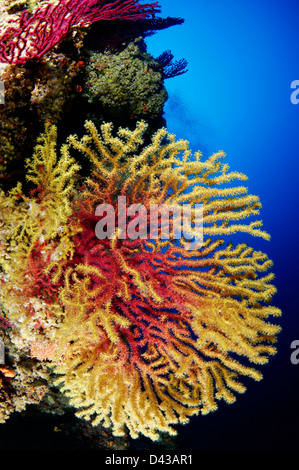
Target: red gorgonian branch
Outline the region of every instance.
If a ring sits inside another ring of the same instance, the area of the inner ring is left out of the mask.
[[[155,15],[159,10],[158,2],[140,5],[137,0],[118,0],[114,1],[102,0],[60,0],[59,3],[47,3],[38,8],[32,13],[25,9],[18,18],[9,20],[6,29],[0,32],[0,62],[5,63],[25,63],[28,59],[39,58],[43,55],[67,36],[72,28],[76,26],[86,26],[92,23],[102,20],[108,20],[123,19],[135,21]]]

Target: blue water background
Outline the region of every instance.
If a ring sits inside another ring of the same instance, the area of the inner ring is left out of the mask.
[[[272,234],[270,242],[242,235],[238,238],[267,253],[274,262],[275,282],[278,291],[272,302],[284,312],[280,322],[283,329],[278,342],[278,353],[267,366],[260,366],[264,376],[263,382],[248,382],[248,391],[233,405],[222,404],[217,412],[207,416],[192,419],[191,424],[181,429],[179,442],[182,448],[204,449],[244,448],[259,449],[296,448],[299,436],[298,426],[299,418],[299,365],[293,365],[290,360],[292,340],[299,340],[298,275],[298,206],[299,106],[291,103],[291,82],[299,79],[299,2],[270,0],[161,0],[162,16],[183,17],[186,23],[160,32],[147,40],[148,51],[156,57],[166,49],[171,49],[177,60],[183,57],[188,60],[188,73],[165,81],[169,99],[164,110],[168,129],[180,138],[188,139],[193,150],[201,149],[206,157],[220,149],[225,151],[231,170],[243,172],[249,177],[247,185],[250,193],[259,195],[263,206],[261,214],[265,230]]]

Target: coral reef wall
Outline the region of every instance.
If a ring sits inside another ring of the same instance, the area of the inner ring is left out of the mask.
[[[0,364],[0,421],[5,422],[14,411],[24,411],[27,404],[35,404],[43,411],[62,414],[70,410],[100,431],[98,446],[103,446],[103,429],[109,429],[116,445],[126,447],[127,438],[147,437],[153,441],[176,434],[176,425],[187,423],[192,416],[216,411],[219,402],[233,403],[239,393],[245,393],[244,377],[261,380],[261,368],[276,351],[275,342],[280,329],[276,319],[282,313],[270,303],[276,291],[273,281],[272,263],[265,254],[243,243],[232,244],[232,234],[245,234],[270,240],[259,218],[261,207],[259,197],[248,193],[245,174],[230,170],[223,151],[206,158],[199,151],[192,154],[187,141],[178,139],[167,131],[163,110],[167,95],[164,80],[186,72],[186,61],[172,62],[173,56],[169,50],[156,59],[146,52],[145,36],[155,30],[181,23],[179,19],[153,22],[158,9],[157,3],[142,5],[135,1],[61,0],[57,2],[1,2],[3,14],[0,33],[0,54],[5,65],[0,75],[5,87],[5,105],[1,105],[0,146],[0,338],[6,349],[5,363]],[[101,27],[102,21],[113,33],[102,49],[94,44],[94,27]],[[202,242],[192,242],[199,205],[202,209]],[[174,211],[189,207],[189,224],[185,216],[183,232],[179,231]],[[154,211],[164,207],[173,208],[166,236],[162,214]],[[46,16],[58,20],[51,28],[42,19]],[[62,12],[73,10],[65,22]]]

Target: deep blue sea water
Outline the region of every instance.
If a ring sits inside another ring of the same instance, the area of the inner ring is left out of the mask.
[[[283,328],[278,340],[278,353],[262,370],[264,377],[262,382],[248,383],[248,390],[232,405],[222,405],[218,411],[205,417],[193,418],[190,425],[181,428],[179,441],[182,448],[203,449],[296,449],[299,437],[299,365],[293,365],[290,359],[292,341],[299,340],[298,271],[299,252],[298,248],[299,128],[299,105],[291,103],[291,83],[299,78],[299,2],[276,0],[170,0],[161,0],[162,16],[182,16],[186,23],[158,33],[147,41],[149,52],[156,56],[166,49],[171,49],[177,59],[184,57],[188,60],[188,73],[166,81],[169,98],[165,108],[168,129],[179,137],[188,139],[194,150],[201,149],[205,156],[222,149],[227,153],[227,162],[232,170],[241,171],[249,177],[248,186],[250,193],[259,195],[263,204],[261,215],[265,228],[271,235],[271,242],[246,238],[246,242],[263,251],[274,261],[275,282],[278,292],[272,302],[284,312],[280,322]]]

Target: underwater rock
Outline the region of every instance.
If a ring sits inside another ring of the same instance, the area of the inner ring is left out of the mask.
[[[88,117],[96,123],[106,120],[112,120],[116,126],[134,124],[141,119],[146,119],[152,129],[163,125],[164,121],[162,117],[164,105],[168,97],[163,78],[163,70],[159,63],[147,52],[144,41],[140,38],[130,43],[124,50],[118,51],[107,50],[102,53],[95,52],[91,54],[89,62],[86,68],[86,77],[83,95],[92,106],[92,110]]]
[[[16,331],[4,334],[0,330],[0,339],[5,344],[6,350],[6,358],[5,371],[3,365],[0,369],[0,423],[4,423],[11,414],[16,411],[23,411],[28,405],[40,403],[44,396],[48,391],[49,371],[45,364],[27,356],[18,343],[18,339],[23,342]],[[15,339],[16,344],[12,343]]]
[[[78,93],[76,86],[76,80],[81,70],[76,61],[62,53],[49,52],[38,62],[30,62],[25,65],[8,65],[3,71],[1,77],[5,91],[5,105],[0,107],[0,137],[1,141],[0,156],[0,182],[3,187],[9,187],[18,180],[22,180],[24,172],[24,161],[32,154],[32,150],[39,134],[42,130],[46,121],[58,124],[69,110]]]
[[[42,59],[30,61],[23,65],[6,65],[0,72],[0,77],[4,85],[5,93],[5,105],[0,107],[0,138],[2,143],[0,150],[0,185],[6,189],[10,188],[18,181],[24,181],[24,161],[31,156],[38,135],[43,131],[46,121],[61,127],[61,135],[64,140],[70,132],[80,129],[87,117],[99,125],[104,121],[113,120],[116,126],[122,125],[134,127],[138,120],[144,118],[150,125],[151,130],[164,126],[163,109],[168,96],[164,85],[163,68],[146,50],[145,43],[141,39],[131,43],[121,51],[106,50],[103,54],[86,50],[80,52],[76,47],[84,38],[78,32],[75,37],[64,44],[62,50],[45,54]]]

